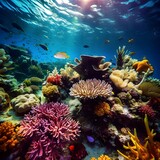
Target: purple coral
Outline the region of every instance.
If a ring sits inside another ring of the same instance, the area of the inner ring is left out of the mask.
[[[19,133],[26,139],[31,141],[31,145],[29,147],[26,157],[31,160],[44,160],[50,159],[48,160],[53,160],[57,159],[60,155],[59,151],[63,152],[61,150],[62,146],[63,147],[69,142],[73,140],[76,140],[77,136],[79,136],[80,130],[79,122],[77,122],[71,118],[70,112],[68,106],[64,104],[58,103],[54,103],[50,102],[52,103],[47,103],[33,108],[30,113],[26,114],[23,120],[22,121],[21,120]]]

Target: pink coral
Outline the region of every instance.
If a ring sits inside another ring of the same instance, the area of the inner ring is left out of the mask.
[[[22,137],[27,140],[31,142],[31,144],[26,155],[27,158],[31,160],[36,160],[39,156],[39,160],[49,159],[52,160],[57,159],[58,156],[60,156],[60,152],[63,152],[61,147],[65,147],[67,143],[68,143],[73,140],[76,140],[77,136],[79,136],[80,132],[80,128],[79,123],[72,119],[70,113],[68,106],[64,104],[60,103],[54,103],[50,102],[52,103],[47,103],[36,107],[32,109],[30,113],[25,115],[24,119],[20,122],[20,127],[19,132]],[[54,156],[55,158],[52,157]]]

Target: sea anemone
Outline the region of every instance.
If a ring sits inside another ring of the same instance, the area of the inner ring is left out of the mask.
[[[81,80],[77,83],[73,84],[73,85],[70,90],[70,95],[73,96],[85,99],[87,98],[90,99],[94,99],[98,97],[103,97],[105,98],[112,95],[112,89],[111,85],[107,83],[103,80],[99,80],[94,78],[95,79],[88,79],[85,81],[86,80]]]

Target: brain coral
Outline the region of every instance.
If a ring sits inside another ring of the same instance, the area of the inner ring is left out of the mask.
[[[28,112],[33,106],[36,106],[40,104],[40,100],[33,94],[23,94],[25,95],[20,95],[16,97],[11,100],[11,104],[14,109],[17,113],[23,114]]]
[[[85,81],[86,80],[81,80],[77,83],[73,84],[73,85],[70,90],[70,95],[73,96],[85,99],[85,98],[92,99],[96,98],[97,97],[107,97],[111,95],[112,95],[112,89],[111,85],[107,83],[103,80],[102,81],[94,78],[95,79],[88,79]]]

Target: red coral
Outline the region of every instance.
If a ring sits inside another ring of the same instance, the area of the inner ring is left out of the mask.
[[[146,113],[147,115],[147,116],[152,118],[157,114],[155,112],[150,105],[143,105],[145,106],[140,106],[139,110],[138,108],[139,112],[140,112],[145,115]]]
[[[61,80],[62,76],[58,74],[54,75],[51,75],[47,77],[47,82],[50,83],[54,84],[55,85],[60,85],[61,84]]]

